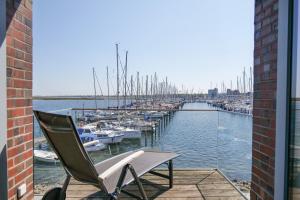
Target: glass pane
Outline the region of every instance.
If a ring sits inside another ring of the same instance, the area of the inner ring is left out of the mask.
[[[158,150],[175,152],[182,155],[174,160],[174,167],[182,169],[220,169],[238,188],[244,188],[245,193],[249,191],[251,177],[252,139],[252,116],[248,114],[230,111],[219,110],[205,102],[195,102],[193,103],[185,103],[181,109],[175,111],[135,110],[126,109],[126,111],[106,110],[67,110],[69,111],[62,110],[61,114],[68,114],[72,116],[77,127],[81,127],[80,131],[91,130],[92,125],[96,125],[96,132],[92,133],[83,132],[80,136],[83,143],[93,139],[88,136],[96,134],[99,141],[106,144],[103,149],[86,149],[95,163],[102,161],[118,154],[142,148],[150,148]],[[34,176],[35,187],[42,194],[48,188],[62,183],[64,179],[64,170],[59,162],[46,163],[37,155],[35,155]],[[53,100],[51,106],[49,101],[42,102],[40,101],[34,101],[34,108],[38,110],[46,110],[52,113],[51,108],[58,108],[69,107],[68,102],[61,100],[57,101]],[[43,134],[40,130],[39,125],[35,127],[35,151],[52,151],[46,143],[41,140]],[[106,141],[112,131],[115,133],[123,133],[123,140],[115,144]],[[77,100],[77,105],[71,105],[75,108],[81,108],[83,103],[88,104],[86,100]],[[102,120],[92,122],[85,117],[95,115]],[[89,127],[89,129],[82,128]]]
[[[299,17],[299,11],[300,6],[299,1],[295,1],[295,6],[296,12],[295,10],[294,31],[294,36],[293,45],[295,45],[293,51],[293,56],[292,79],[292,95],[290,100],[291,108],[290,128],[289,163],[289,199],[299,199],[300,195],[300,64],[300,48],[299,31],[300,24]]]

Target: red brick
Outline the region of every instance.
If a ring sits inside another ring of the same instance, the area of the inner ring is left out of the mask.
[[[25,166],[25,164],[23,163],[20,164],[8,170],[8,177],[14,177],[18,174],[24,170]]]
[[[265,1],[255,1],[255,8],[256,40],[254,46],[254,57],[255,61],[254,70],[254,76],[253,125],[252,156],[252,168],[251,199],[265,199],[263,200],[273,199],[274,191],[274,170],[275,150],[276,106],[277,72],[277,37],[278,11],[273,9],[278,4],[278,0],[269,0]]]
[[[8,182],[8,187],[11,188],[14,186],[14,179],[10,179]]]
[[[28,106],[30,107],[26,107],[25,110],[25,115],[32,115],[32,106]],[[30,90],[30,95],[29,96],[32,94]],[[26,91],[25,92],[26,94]]]
[[[276,156],[275,155],[275,149],[272,148],[268,146],[264,145],[260,145],[260,151],[266,155],[272,157]]]
[[[9,199],[13,197],[16,193],[16,192],[15,188],[12,188],[8,190],[8,197]]]
[[[17,20],[13,20],[13,27],[17,30],[23,32],[27,31],[26,30],[26,28],[25,24],[24,24]]]
[[[32,140],[28,142],[25,144],[26,151],[27,150],[32,150],[33,148],[33,141]]]
[[[9,159],[7,163],[8,167],[8,169],[14,166],[14,160],[13,159]]]
[[[7,122],[7,128],[10,129],[13,127],[13,123],[14,123],[13,119],[8,119]]]
[[[32,72],[28,71],[25,73],[25,79],[28,80],[32,80]],[[28,55],[30,54],[25,54]],[[31,59],[32,59],[32,58],[31,57]]]
[[[15,39],[13,43],[15,48],[22,51],[26,52],[26,44],[23,42],[16,40]]]
[[[8,88],[10,89],[7,89],[7,96],[8,98],[15,97],[16,93],[16,89],[12,88]]]
[[[30,167],[29,168],[24,171],[23,171],[20,173],[15,177],[15,183],[17,184],[24,180],[24,179],[29,176],[33,173],[33,169],[34,168]]]
[[[26,117],[21,117],[14,120],[14,125],[17,126],[22,126],[24,127],[19,127],[19,129],[22,129],[22,133],[24,133],[25,129],[24,125],[31,124],[32,122],[32,116],[24,116]]]
[[[28,161],[27,159],[25,164],[26,168],[33,166],[33,157],[29,158]],[[32,150],[32,149],[31,148],[31,150]]]
[[[31,89],[32,87],[32,81],[30,80],[22,80],[17,79],[13,80],[14,87],[17,88],[22,88]],[[23,77],[24,79],[24,76]]]
[[[8,158],[11,158],[22,153],[23,153],[24,149],[25,151],[25,146],[23,145],[19,145],[21,146],[14,147],[10,149],[9,148],[7,152]]]
[[[8,118],[19,117],[24,115],[25,113],[25,109],[23,108],[16,108],[14,109],[9,109],[8,112]]]
[[[25,42],[25,33],[17,30],[14,30],[11,26],[8,30],[8,34],[13,37],[20,41]]]
[[[6,51],[7,56],[14,57],[15,55],[15,49],[10,47],[8,47],[7,46]]]
[[[10,57],[7,57],[7,66],[10,67],[14,67],[14,59]]]

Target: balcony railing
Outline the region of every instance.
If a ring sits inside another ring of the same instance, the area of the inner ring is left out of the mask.
[[[184,109],[180,108],[172,109],[137,109],[133,108],[129,109],[120,109],[112,108],[108,109],[80,108],[73,108],[51,111],[52,112],[71,115],[77,127],[85,127],[88,125],[92,125],[103,130],[112,130],[116,132],[125,134],[127,130],[131,129],[141,131],[140,137],[126,138],[126,135],[119,143],[109,144],[101,151],[89,152],[93,161],[98,162],[113,156],[124,152],[141,148],[152,148],[164,151],[171,151],[181,154],[174,162],[174,169],[218,169],[223,173],[232,181],[246,190],[249,185],[251,173],[252,143],[252,117],[223,111],[215,109],[195,109],[192,107],[185,107]],[[52,185],[59,184],[63,179],[65,173],[59,162],[49,163],[44,163],[35,158],[34,173],[34,178],[37,192],[44,189],[45,185]],[[43,149],[49,150],[42,133],[37,123],[34,124],[35,145],[35,149]],[[129,129],[122,129],[123,126]]]

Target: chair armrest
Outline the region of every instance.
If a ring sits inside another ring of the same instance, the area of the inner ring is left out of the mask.
[[[142,155],[144,152],[145,151],[142,150],[138,151],[132,154],[121,160],[115,164],[113,165],[102,173],[102,174],[99,175],[98,178],[103,181],[105,179],[115,172],[122,168],[136,158]]]

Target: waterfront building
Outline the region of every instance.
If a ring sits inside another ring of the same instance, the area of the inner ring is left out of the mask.
[[[227,89],[227,93],[226,91],[227,96],[235,96],[240,95],[240,94],[239,90],[235,90]]]
[[[300,47],[299,30],[300,24],[299,15],[300,5],[299,0],[255,0],[255,25],[254,60],[253,131],[252,158],[252,172],[251,199],[274,199],[278,200],[285,199],[299,199],[300,188],[299,151],[300,146],[299,133],[300,116],[299,112],[300,96]],[[32,0],[0,0],[0,141],[0,200],[34,199],[33,186],[33,128],[32,105],[32,61]],[[210,97],[218,96],[218,91],[214,89],[208,92]]]
[[[217,97],[218,97],[218,88],[213,88],[215,89],[209,89],[208,92],[208,98],[213,99]]]

